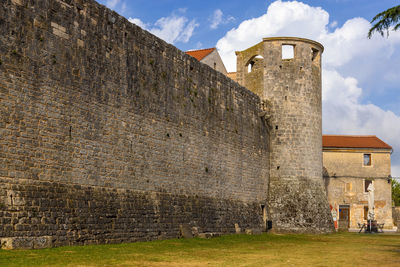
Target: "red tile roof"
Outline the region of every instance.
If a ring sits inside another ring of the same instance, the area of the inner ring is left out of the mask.
[[[374,135],[368,136],[362,136],[342,135],[323,135],[322,139],[323,147],[326,148],[368,148],[389,149],[393,148],[387,144]]]
[[[199,61],[200,61],[205,57],[215,50],[217,49],[215,48],[207,48],[209,49],[194,50],[190,51],[186,51],[185,53],[195,58]]]

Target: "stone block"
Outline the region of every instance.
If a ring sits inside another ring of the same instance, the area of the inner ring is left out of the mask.
[[[22,6],[23,4],[23,0],[11,0],[12,3],[16,5]]]
[[[211,233],[199,233],[198,237],[201,238],[205,239],[209,239],[209,238],[213,237],[213,234]]]
[[[191,230],[190,226],[185,224],[181,224],[180,227],[180,233],[181,237],[186,238],[193,238],[192,230]]]
[[[241,233],[241,228],[240,228],[238,223],[235,223],[235,231],[237,234]]]
[[[0,240],[2,249],[33,249],[34,247],[34,241],[32,237],[11,237],[7,238],[1,238]]]
[[[249,235],[258,235],[262,234],[262,230],[259,228],[255,228],[251,229],[245,229],[245,233]]]

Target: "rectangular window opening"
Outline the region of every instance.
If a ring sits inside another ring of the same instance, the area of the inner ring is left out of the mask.
[[[372,182],[372,180],[364,180],[364,192],[367,193],[368,191],[368,187]]]
[[[363,157],[363,162],[364,166],[371,166],[371,154],[364,154]]]
[[[294,57],[294,45],[282,45],[282,59],[293,59]]]
[[[352,184],[350,183],[345,183],[345,192],[351,192],[352,190]]]

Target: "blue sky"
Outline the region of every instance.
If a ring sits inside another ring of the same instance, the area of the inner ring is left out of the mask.
[[[99,2],[114,10],[136,24],[183,50],[217,47],[229,71],[235,71],[235,50],[243,50],[261,41],[263,37],[278,36],[293,36],[309,38],[321,42],[325,47],[323,58],[323,132],[327,134],[364,134],[376,135],[394,147],[392,158],[392,176],[400,176],[400,73],[399,69],[400,55],[400,32],[391,32],[387,39],[376,34],[372,39],[367,39],[367,33],[370,26],[369,22],[377,13],[399,4],[399,0],[328,0],[280,1],[255,0],[246,2],[242,0],[202,1],[161,0],[157,1],[139,0],[103,0]]]
[[[208,1],[158,0],[101,0],[100,3],[105,5],[116,11],[127,18],[138,18],[146,23],[153,23],[163,17],[167,17],[174,13],[179,13],[183,8],[185,11],[182,15],[190,19],[195,19],[199,25],[191,38],[187,43],[179,42],[174,44],[179,48],[183,50],[194,49],[199,41],[204,47],[213,47],[220,38],[228,31],[244,20],[260,16],[265,13],[269,5],[275,1],[267,0],[258,0],[248,1],[252,4],[244,4],[245,1],[233,0]],[[388,8],[399,4],[398,0],[308,0],[300,1],[311,6],[321,7],[329,13],[331,21],[336,21],[339,26],[349,19],[357,17],[362,17],[370,21],[375,14]],[[225,16],[230,16],[235,19],[228,23],[222,24],[216,29],[210,29],[210,23],[209,19],[217,9],[221,10]]]

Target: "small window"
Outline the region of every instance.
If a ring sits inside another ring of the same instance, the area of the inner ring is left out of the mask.
[[[364,206],[364,220],[368,220],[368,206]]]
[[[364,166],[371,166],[371,154],[364,154],[363,160]]]
[[[312,48],[312,60],[313,62],[318,55],[318,52],[320,52],[316,49]]]
[[[364,180],[364,192],[368,193],[366,192],[368,192],[368,187],[372,182],[372,180]]]
[[[216,71],[216,66],[217,66],[216,62],[214,62],[214,68]]]
[[[352,183],[345,183],[345,192],[351,192],[352,190]]]
[[[262,62],[264,58],[260,55],[255,55],[257,56],[253,56],[248,62],[246,66],[247,66],[247,72],[250,73],[252,72],[254,67],[258,68],[258,69],[263,65]]]
[[[254,65],[255,63],[256,62],[252,61],[248,64],[248,73],[251,73]]]
[[[282,59],[293,59],[294,57],[294,45],[282,45]]]

